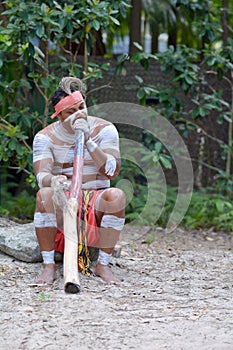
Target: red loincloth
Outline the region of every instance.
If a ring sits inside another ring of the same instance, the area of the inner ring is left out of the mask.
[[[81,227],[78,227],[79,237],[79,244],[80,242],[80,237],[83,237],[83,235],[86,235],[87,246],[94,247],[98,247],[100,238],[99,233],[99,228],[97,225],[95,215],[94,205],[97,197],[103,190],[83,190],[79,200],[79,208],[78,212],[79,222],[81,222]],[[63,228],[57,228],[57,231],[55,243],[55,250],[62,253],[64,252],[64,237]],[[87,200],[84,197],[89,196]],[[80,229],[81,231],[82,236],[80,236]]]

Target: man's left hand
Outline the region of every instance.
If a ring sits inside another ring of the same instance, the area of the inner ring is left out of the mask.
[[[88,120],[86,120],[82,118],[77,118],[79,119],[76,119],[73,125],[73,128],[76,130],[81,130],[84,134],[85,142],[89,139],[90,135],[90,130],[89,125],[87,121]]]

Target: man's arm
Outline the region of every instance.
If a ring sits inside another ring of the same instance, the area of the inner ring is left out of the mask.
[[[118,174],[120,169],[121,162],[120,161],[120,155],[118,151],[111,149],[101,149],[98,145],[94,148],[92,142],[92,145],[88,150],[100,173],[110,179],[111,179],[115,178]],[[87,149],[88,147],[88,142],[87,144]]]
[[[90,155],[95,163],[100,173],[110,179],[114,178],[118,175],[120,168],[121,163],[120,159],[119,142],[119,138],[118,133],[116,129],[113,125],[108,125],[100,131],[98,137],[101,141],[98,144],[94,142],[94,140],[90,138],[86,141],[86,145]]]
[[[37,134],[34,139],[33,144],[33,163],[34,173],[36,177],[37,181],[38,184],[40,188],[45,187],[50,187],[51,185],[51,181],[53,176],[52,172],[53,166],[53,158],[52,153],[49,146],[50,142],[47,136],[42,134]]]
[[[40,188],[45,187],[50,187],[51,185],[51,181],[53,177],[53,175],[51,172],[53,167],[53,163],[51,159],[47,158],[34,162],[36,163],[33,163],[34,172],[37,180],[37,182]]]

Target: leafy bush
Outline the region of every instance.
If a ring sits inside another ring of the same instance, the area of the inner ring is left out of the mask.
[[[35,207],[35,195],[30,195],[27,190],[23,190],[18,196],[15,196],[7,192],[7,196],[3,194],[1,194],[0,210],[0,215],[5,215],[11,218],[15,221],[24,222],[28,222],[32,221],[34,213]],[[4,201],[2,200],[3,198],[4,196]]]
[[[189,229],[206,228],[213,228],[217,230],[229,232],[233,231],[233,206],[232,202],[222,195],[216,194],[211,193],[211,190],[201,190],[203,191],[194,192],[192,198],[188,211],[184,218],[183,223],[185,227]]]

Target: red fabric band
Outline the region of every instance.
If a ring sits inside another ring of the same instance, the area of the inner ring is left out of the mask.
[[[55,105],[54,110],[55,108],[55,112],[51,117],[52,119],[56,117],[59,113],[67,108],[71,107],[77,103],[85,101],[80,91],[76,91],[71,94],[63,98]]]

